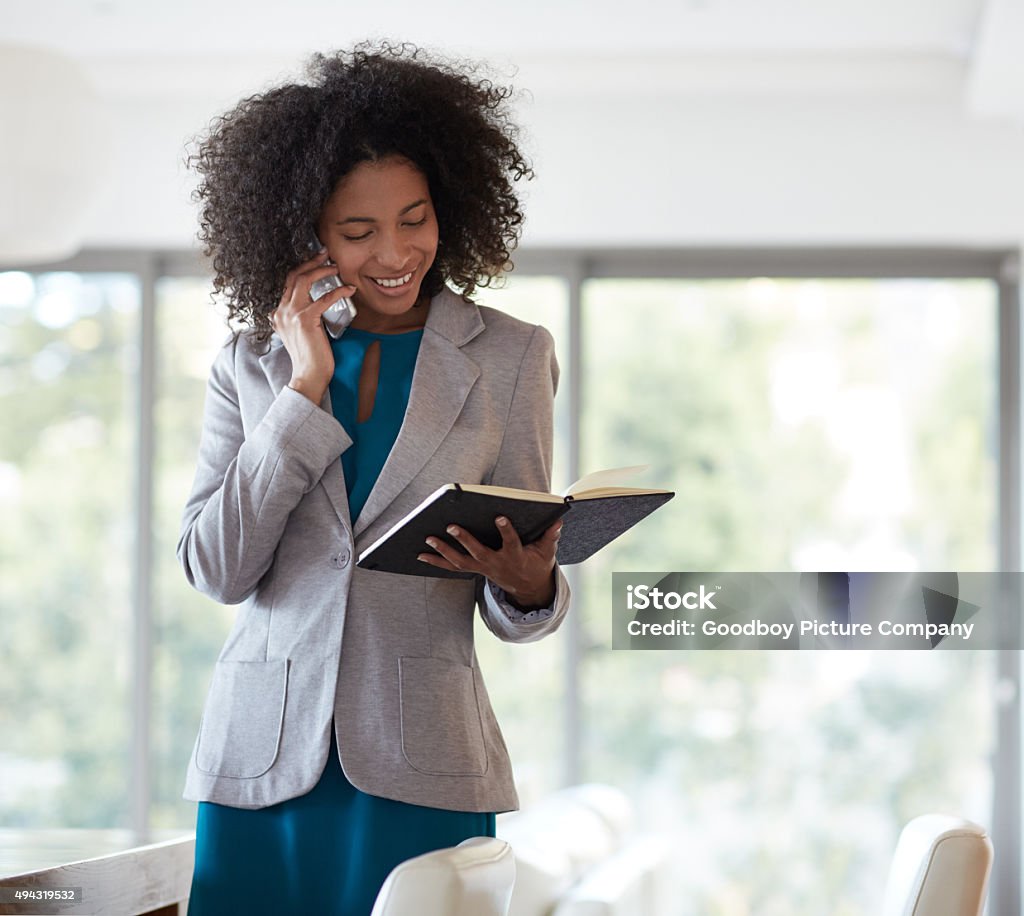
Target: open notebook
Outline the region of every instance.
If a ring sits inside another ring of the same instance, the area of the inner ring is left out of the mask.
[[[494,521],[499,514],[508,517],[524,545],[540,537],[557,519],[564,516],[557,557],[559,564],[566,565],[582,562],[675,496],[672,491],[621,486],[621,479],[646,469],[647,465],[596,471],[575,482],[563,495],[498,486],[452,483],[441,487],[361,553],[357,564],[362,568],[422,576],[472,578],[474,574],[442,570],[417,560],[417,554],[430,551],[424,540],[429,536],[439,537],[461,551],[461,545],[445,531],[452,523],[463,528],[492,550],[501,547],[501,537]]]

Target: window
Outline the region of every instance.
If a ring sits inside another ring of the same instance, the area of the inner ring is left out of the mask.
[[[213,664],[230,628],[237,608],[218,605],[188,585],[176,555],[182,512],[193,482],[209,370],[217,351],[228,335],[224,309],[211,306],[209,280],[196,276],[162,277],[156,285],[156,349],[153,559],[153,697],[151,720],[152,825],[164,828],[194,826],[196,803],[181,799],[186,769],[192,752],[204,700],[212,678]]]
[[[650,462],[646,483],[676,490],[675,500],[583,567],[581,612],[594,647],[581,664],[585,779],[618,784],[643,802],[644,822],[674,836],[676,897],[700,914],[734,913],[733,901],[755,901],[758,913],[828,912],[875,913],[898,832],[912,816],[947,810],[991,824],[991,758],[995,739],[995,652],[610,652],[610,586],[612,570],[992,570],[997,567],[996,338],[998,295],[991,279],[598,279],[582,286],[582,470]]]
[[[873,912],[899,826],[923,810],[954,810],[989,824],[1005,790],[992,772],[1020,772],[1019,748],[997,722],[996,653],[611,652],[610,571],[697,569],[996,569],[1020,535],[1013,503],[1021,470],[1006,460],[1017,453],[1017,351],[1006,343],[1017,288],[999,279],[1000,254],[718,256],[522,253],[505,288],[479,291],[477,300],[548,328],[557,341],[561,378],[556,402],[555,491],[595,468],[650,463],[643,481],[677,490],[676,500],[572,574],[576,609],[556,636],[524,647],[500,643],[478,625],[478,656],[511,751],[524,804],[567,779],[609,781],[632,793],[646,826],[675,836],[677,897],[694,911],[723,914],[755,902],[759,912]],[[189,588],[174,557],[181,511],[191,486],[209,366],[228,331],[193,258],[92,254],[56,269],[0,272],[0,512],[0,614],[5,638],[0,644],[0,817],[6,825],[193,829],[195,806],[179,797],[213,664],[234,615]],[[150,664],[135,664],[134,634],[148,638]],[[1012,811],[1006,847],[1017,843],[1020,812]]]
[[[0,616],[3,638],[0,643],[0,822],[9,827],[128,827],[130,812],[124,774],[130,771],[133,519],[135,330],[142,300],[139,278],[129,273],[15,272],[0,273],[0,491]]]

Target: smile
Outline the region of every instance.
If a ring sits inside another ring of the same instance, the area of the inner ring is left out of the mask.
[[[383,279],[373,278],[375,283],[385,288],[398,288],[408,284],[416,271],[409,273],[402,277],[394,279]]]

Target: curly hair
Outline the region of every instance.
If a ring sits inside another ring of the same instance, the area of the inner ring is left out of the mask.
[[[307,248],[315,221],[338,181],[360,162],[397,154],[413,162],[427,179],[439,226],[438,253],[420,288],[428,295],[436,295],[448,281],[467,297],[513,266],[509,255],[518,243],[524,216],[512,182],[535,177],[517,145],[521,129],[512,122],[506,103],[514,90],[477,76],[481,64],[430,59],[414,45],[362,42],[348,51],[313,55],[306,66],[306,82],[292,82],[243,99],[234,109],[215,119],[184,163],[202,176],[191,198],[201,205],[198,238],[214,272],[212,299],[223,293],[228,303],[228,317],[254,329],[253,341],[264,344],[272,332],[268,316],[279,300],[288,272],[311,255]]]

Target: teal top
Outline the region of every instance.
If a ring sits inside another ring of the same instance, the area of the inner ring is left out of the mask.
[[[200,801],[197,813],[195,861],[187,916],[221,916],[225,913],[244,912],[253,916],[280,916],[287,913],[308,913],[320,916],[369,916],[378,892],[389,872],[400,862],[433,850],[453,846],[472,836],[495,836],[495,812],[462,812],[409,804],[362,793],[349,782],[340,767],[334,725],[332,720],[330,753],[318,784],[309,793],[260,809],[236,808]],[[348,328],[340,338],[331,342],[336,368],[330,384],[332,411],[354,443],[341,455],[353,522],[358,516],[400,431],[408,401],[422,330],[388,335]],[[357,423],[358,380],[366,350],[374,340],[380,341],[381,357],[378,386],[371,416],[363,423]]]
[[[352,439],[352,444],[341,456],[352,522],[357,519],[399,433],[408,403],[416,360],[423,333],[422,329],[394,334],[386,334],[349,328],[339,338],[330,340],[335,362],[335,371],[329,385],[333,413]],[[380,366],[375,401],[369,418],[361,423],[357,421],[359,378],[364,358],[369,347],[375,340],[380,346]]]

